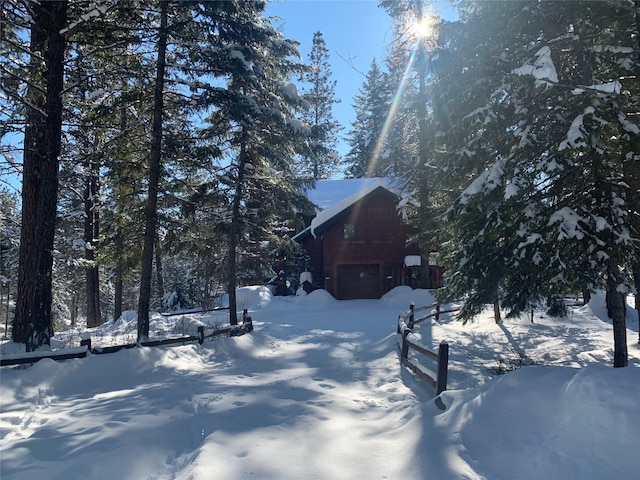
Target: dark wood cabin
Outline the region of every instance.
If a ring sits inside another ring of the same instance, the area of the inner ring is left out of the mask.
[[[314,287],[325,289],[336,298],[341,300],[379,298],[386,292],[399,285],[407,285],[413,288],[434,288],[440,286],[440,267],[430,268],[417,245],[407,243],[416,229],[404,223],[396,208],[400,197],[391,189],[378,182],[340,202],[315,216],[308,228],[293,237],[303,246],[309,256]]]

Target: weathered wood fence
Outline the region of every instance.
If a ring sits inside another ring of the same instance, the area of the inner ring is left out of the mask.
[[[399,315],[397,329],[397,333],[401,335],[400,350],[400,358],[401,364],[414,372],[417,376],[431,385],[436,391],[437,396],[447,388],[448,363],[449,345],[445,342],[440,343],[437,352],[433,352],[421,345],[411,340],[409,336],[413,331],[414,327],[427,319],[434,318],[439,321],[441,315],[454,312],[459,310],[458,308],[454,309],[442,310],[441,305],[437,303],[417,308],[412,302],[408,311]],[[435,374],[424,370],[419,364],[412,362],[409,358],[409,350],[412,349],[431,360],[436,362],[436,369]],[[416,318],[416,314],[427,310],[429,313]]]
[[[204,326],[198,326],[198,335],[185,336],[155,340],[151,340],[143,342],[104,347],[93,347],[90,338],[82,340],[79,347],[66,348],[55,351],[45,352],[35,352],[28,354],[22,354],[18,357],[0,358],[0,366],[9,366],[35,363],[44,358],[49,358],[57,361],[78,358],[85,358],[88,353],[95,354],[107,354],[114,353],[123,349],[130,349],[138,346],[147,347],[152,347],[191,343],[196,342],[203,344],[205,338],[212,338],[223,335],[234,336],[239,336],[249,332],[253,331],[253,326],[252,319],[245,308],[242,318],[242,324],[238,325],[229,326],[212,331],[212,333],[205,334]]]

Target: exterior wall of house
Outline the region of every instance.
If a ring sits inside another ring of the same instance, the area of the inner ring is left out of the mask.
[[[405,255],[420,255],[419,248],[414,245],[406,246],[406,241],[413,231],[408,225],[404,224],[396,211],[395,196],[381,192],[353,205],[347,214],[341,217],[324,231],[321,239],[309,237],[302,243],[312,259],[322,251],[324,270],[324,288],[338,299],[369,298],[378,298],[395,286],[409,284],[414,287],[427,288],[428,268],[408,269],[403,267]],[[314,277],[318,276],[321,272],[314,272]]]

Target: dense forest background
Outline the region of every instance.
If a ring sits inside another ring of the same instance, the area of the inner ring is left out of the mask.
[[[559,315],[563,313],[562,295],[606,289],[614,328],[617,366],[626,364],[625,296],[640,288],[638,233],[640,229],[640,2],[636,0],[566,1],[452,1],[460,17],[453,21],[438,20],[430,3],[422,0],[381,0],[380,4],[394,20],[394,34],[386,59],[373,59],[358,97],[335,99],[329,57],[321,32],[315,33],[309,59],[301,59],[295,40],[285,38],[264,15],[266,1],[54,1],[5,0],[1,4],[0,170],[22,176],[20,197],[7,184],[0,189],[0,312],[14,339],[33,350],[47,344],[57,324],[84,322],[91,328],[128,310],[138,310],[138,338],[148,336],[148,310],[205,305],[224,290],[230,293],[231,323],[236,322],[235,285],[265,282],[273,274],[273,261],[285,259],[292,276],[305,267],[303,255],[289,238],[313,210],[303,194],[318,178],[391,176],[407,195],[404,215],[421,229],[416,239],[428,250],[438,250],[447,274],[447,286],[439,295],[466,299],[462,319],[472,318],[487,302],[511,316],[542,306]],[[333,103],[352,100],[357,118],[351,126],[340,126],[330,114]],[[350,149],[344,159],[337,154],[336,140],[343,130]]]

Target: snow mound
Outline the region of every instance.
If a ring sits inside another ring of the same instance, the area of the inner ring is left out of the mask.
[[[165,336],[178,334],[186,336],[193,336],[198,335],[198,327],[207,325],[199,319],[201,318],[188,314],[174,314],[168,318],[160,314],[156,313],[152,315],[150,322],[150,331],[154,332],[156,335]]]
[[[122,312],[121,316],[117,319],[115,321],[113,325],[115,327],[123,327],[134,322],[137,322],[137,311],[133,310],[128,310]]]
[[[595,364],[579,369],[536,366],[519,369],[487,383],[476,397],[452,408],[442,416],[456,425],[452,430],[459,430],[469,458],[480,465],[491,466],[490,470],[476,472],[495,478],[625,478],[636,466],[637,456],[634,451],[640,416],[640,412],[629,404],[629,399],[640,397],[640,368],[615,369]],[[615,463],[607,456],[613,443],[620,449]],[[447,391],[442,396],[446,406],[448,401],[459,402],[454,393],[448,399]],[[501,432],[487,442],[487,432]],[[508,449],[510,461],[504,462],[504,453]]]
[[[236,297],[237,305],[239,310],[246,309],[252,309],[263,308],[270,304],[273,298],[271,291],[265,286],[260,285],[256,286],[249,286],[238,288],[236,291]]]
[[[415,290],[408,286],[398,286],[386,293],[381,299],[386,305],[393,306],[398,306],[408,310],[412,301],[417,308],[435,303],[435,298],[431,290],[421,289],[415,289]]]
[[[305,297],[306,303],[311,304],[322,305],[326,305],[337,301],[330,293],[323,289],[319,289],[311,292]]]

